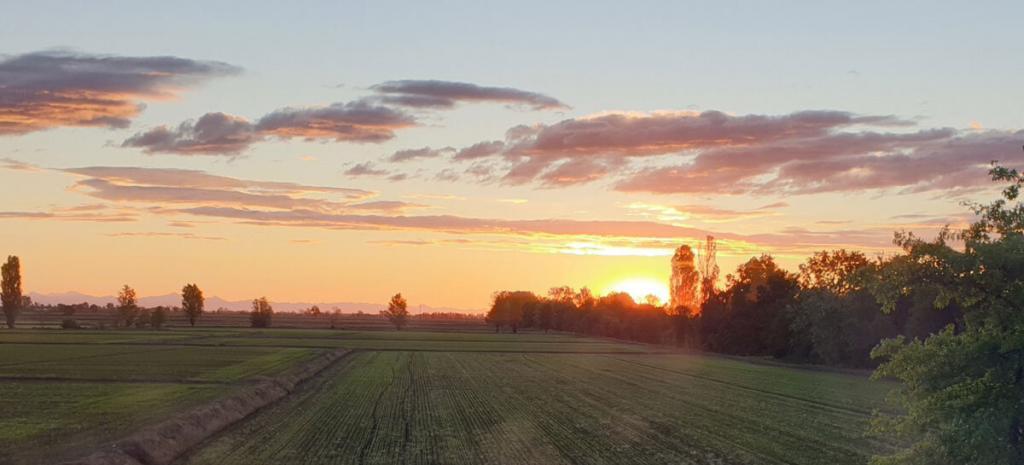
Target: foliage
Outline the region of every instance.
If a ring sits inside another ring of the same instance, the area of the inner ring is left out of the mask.
[[[122,324],[126,327],[131,327],[139,311],[137,304],[137,300],[136,291],[128,285],[124,285],[117,297],[117,324]]]
[[[158,306],[151,311],[149,319],[149,325],[155,329],[159,329],[163,326],[167,319],[168,310],[162,306]]]
[[[16,256],[8,256],[7,260],[0,268],[0,274],[2,274],[2,284],[0,284],[0,299],[8,328],[14,328],[16,319],[19,311],[22,306],[22,285],[20,265],[20,259]]]
[[[258,298],[252,301],[252,310],[250,314],[250,322],[252,327],[257,328],[266,328],[271,326],[271,322],[273,315],[273,309],[271,305],[265,297]]]
[[[795,300],[798,289],[797,277],[780,268],[771,256],[764,255],[751,259],[737,269],[737,274],[728,276],[728,289],[710,300],[701,313],[700,330],[703,343],[711,350],[732,354],[785,356],[789,347],[790,331],[790,315],[786,310]]]
[[[952,305],[959,307],[963,320],[923,340],[889,339],[872,353],[884,361],[875,377],[892,377],[902,382],[896,401],[905,409],[905,414],[877,419],[876,432],[891,433],[911,444],[908,448],[895,454],[874,459],[876,464],[1024,464],[1024,288],[1024,210],[1016,201],[1023,178],[1015,171],[995,166],[991,171],[994,180],[1008,182],[1002,198],[986,206],[972,205],[980,219],[959,234],[946,230],[933,241],[924,241],[910,234],[898,233],[895,242],[905,250],[868,285],[887,311],[894,311],[900,298],[922,289],[931,292],[933,305],[940,308]],[[959,251],[949,244],[961,240],[963,247]]]
[[[407,323],[409,317],[409,313],[407,309],[407,301],[400,293],[396,294],[390,299],[387,310],[381,311],[381,314],[386,317],[391,324],[395,326],[396,330],[401,330]]]
[[[669,306],[671,311],[685,316],[699,311],[701,277],[694,262],[695,257],[693,252],[689,246],[684,244],[677,248],[671,260],[671,274],[669,290],[670,296]]]
[[[188,319],[190,326],[195,326],[195,323],[204,311],[205,299],[202,290],[194,283],[185,285],[182,290],[182,309]]]

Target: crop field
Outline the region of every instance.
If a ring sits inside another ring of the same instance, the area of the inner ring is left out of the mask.
[[[370,331],[302,329],[177,328],[163,331],[84,331],[30,330],[0,331],[0,408],[11,413],[0,420],[0,463],[36,463],[41,457],[66,456],[105,443],[192,406],[216,399],[256,377],[275,375],[330,348],[349,348],[353,352],[282,400],[212,438],[180,460],[178,464],[546,463],[865,464],[870,455],[891,446],[864,435],[873,409],[881,409],[889,384],[869,381],[864,375],[802,369],[715,356],[682,353],[667,348],[561,334],[428,331]]]
[[[29,331],[0,331],[0,411],[4,412],[0,425],[0,463],[37,463],[44,458],[62,457],[126,435],[140,426],[158,421],[191,406],[195,406],[228,393],[236,386],[258,376],[272,376],[321,351],[307,348],[201,347],[169,343],[196,338],[198,333],[145,332],[119,331],[92,332]]]
[[[872,409],[878,408],[888,386],[871,382],[861,376],[800,370],[691,355],[502,354],[498,353],[358,352],[300,392],[216,438],[182,462],[192,465],[302,463],[601,463],[864,464],[871,453],[888,447],[863,435]]]

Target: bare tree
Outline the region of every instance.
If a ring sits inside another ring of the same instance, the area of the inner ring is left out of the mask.
[[[407,303],[406,299],[402,297],[401,293],[396,294],[390,299],[387,310],[380,312],[395,326],[396,330],[400,330],[406,325],[408,317]]]
[[[708,235],[704,244],[698,246],[697,256],[698,258],[698,271],[701,277],[700,298],[700,304],[702,305],[712,298],[716,292],[716,285],[720,271],[717,262],[717,244],[714,236]]]
[[[16,318],[24,302],[22,296],[22,283],[20,269],[20,259],[16,256],[9,256],[6,262],[2,266],[2,292],[0,292],[0,297],[8,328],[14,328]]]

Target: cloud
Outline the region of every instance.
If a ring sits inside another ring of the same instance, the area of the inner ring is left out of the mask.
[[[198,240],[226,240],[226,238],[218,236],[210,236],[198,235],[190,233],[162,232],[121,232],[106,234],[110,237],[125,237],[136,238],[140,237],[147,238],[168,238]]]
[[[738,210],[716,207],[712,205],[692,204],[670,206],[635,202],[626,207],[635,214],[658,219],[660,221],[675,223],[691,220],[695,220],[707,223],[718,223],[774,216],[780,215],[775,209],[787,207],[788,203],[778,202],[766,205],[750,210]]]
[[[543,94],[505,87],[488,87],[469,83],[433,80],[398,80],[375,85],[370,89],[381,95],[380,100],[386,103],[408,107],[421,108],[446,109],[455,107],[458,103],[465,102],[476,103],[480,102],[503,103],[509,105],[527,107],[535,110],[568,109],[567,105],[552,97]]]
[[[142,148],[145,153],[174,153],[188,155],[199,154],[203,155],[216,154],[236,154],[245,150],[253,143],[261,139],[260,135],[256,133],[252,124],[243,118],[222,113],[207,113],[195,121],[187,121],[172,129],[165,126],[161,126],[137,134],[127,139],[122,143],[122,147],[131,147]]]
[[[116,207],[100,204],[84,204],[46,212],[0,212],[0,219],[87,221],[136,221],[142,214],[157,215],[177,227],[188,227],[196,223],[219,221],[273,227],[317,228],[332,230],[387,230],[460,235],[466,246],[490,248],[516,248],[530,252],[616,255],[629,254],[663,254],[682,241],[695,241],[711,233],[722,240],[722,250],[738,254],[757,253],[769,250],[805,252],[828,246],[891,247],[892,225],[856,231],[830,231],[792,230],[754,235],[719,231],[649,220],[592,220],[557,218],[511,219],[441,215],[407,214],[428,205],[389,200],[368,200],[345,188],[309,186],[292,183],[255,181],[212,175],[197,171],[131,167],[86,167],[59,170],[79,177],[72,188],[73,192],[113,203]],[[706,207],[700,213],[709,217],[724,217],[729,211]],[[765,215],[766,208],[756,208],[749,211]]]
[[[299,138],[307,140],[329,140],[341,142],[372,143],[384,142],[395,137],[395,131],[416,125],[415,119],[401,111],[363,101],[356,101],[320,107],[284,108],[267,114],[254,123],[242,117],[219,113],[208,113],[195,120],[186,121],[173,128],[160,126],[136,134],[124,141],[122,147],[140,148],[147,153],[167,153],[185,155],[236,155],[248,149],[251,145],[271,137],[282,139]]]
[[[202,171],[181,169],[131,167],[111,167],[95,166],[60,170],[72,174],[128,185],[154,186],[248,191],[260,193],[270,192],[278,194],[297,195],[318,193],[339,195],[350,200],[360,200],[372,197],[375,193],[360,189],[324,186],[316,186],[285,182],[249,180],[209,174]]]
[[[0,135],[18,135],[58,127],[99,127],[124,128],[142,111],[144,101],[174,99],[184,90],[211,78],[236,74],[240,72],[239,68],[222,62],[194,60],[169,56],[145,57],[128,57],[90,54],[67,51],[45,51],[12,56],[0,61]]]
[[[537,183],[546,187],[562,187],[609,179],[614,181],[615,189],[630,192],[711,194],[798,194],[898,188],[905,192],[971,188],[988,183],[985,173],[991,160],[1013,163],[1024,162],[1019,148],[1024,141],[1024,131],[961,131],[950,128],[914,129],[912,122],[892,116],[858,115],[848,112],[820,110],[777,115],[732,115],[715,111],[614,112],[569,119],[548,125],[516,126],[506,132],[506,140],[482,142],[457,152],[454,161],[500,158],[505,164],[497,176],[506,184]]]
[[[502,141],[487,141],[483,142],[477,143],[469,147],[464,148],[458,151],[454,157],[457,160],[469,160],[486,157],[500,153],[506,144]]]
[[[122,210],[107,212],[86,212],[64,211],[56,208],[54,211],[43,212],[33,211],[0,211],[0,219],[33,220],[57,220],[81,222],[116,223],[133,222],[138,220],[138,215],[134,212]]]
[[[768,144],[723,148],[703,152],[688,164],[642,170],[616,185],[621,191],[664,193],[747,193],[802,194],[899,188],[903,193],[966,188],[988,185],[990,181],[986,173],[992,160],[1019,165],[1024,159],[1019,149],[1024,137],[1024,132],[989,131],[982,133],[964,133],[948,129],[935,129],[903,134],[874,133],[870,132],[833,134]]]
[[[437,149],[433,149],[429,147],[424,147],[419,149],[409,149],[396,151],[388,157],[388,161],[395,162],[403,162],[417,159],[428,158],[436,158],[448,153],[454,152],[454,148],[448,147]]]
[[[259,133],[285,138],[303,138],[313,140],[317,139],[354,142],[381,142],[394,138],[394,130],[415,126],[415,119],[402,111],[364,101],[355,101],[346,103],[337,103],[324,107],[284,108],[273,112],[261,118],[256,125],[256,129]]]
[[[42,171],[42,169],[35,165],[30,163],[24,162],[11,158],[0,158],[0,165],[4,168],[9,170],[20,171]]]
[[[368,176],[385,176],[389,174],[387,170],[376,168],[372,162],[365,162],[356,164],[344,171],[344,174],[351,177]]]

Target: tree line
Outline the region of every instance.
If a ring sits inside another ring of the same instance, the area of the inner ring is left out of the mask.
[[[712,237],[694,250],[684,245],[672,256],[671,303],[662,307],[649,302],[637,303],[624,292],[595,298],[588,289],[552,288],[545,296],[526,291],[495,292],[486,320],[496,328],[554,330],[679,345],[719,353],[760,356],[846,367],[875,367],[874,377],[900,381],[894,400],[903,414],[877,415],[872,427],[875,434],[891,436],[908,446],[890,455],[873,458],[873,464],[1024,464],[1024,207],[1019,200],[1024,177],[1016,170],[994,165],[989,173],[994,181],[1004,183],[1001,198],[987,204],[967,204],[978,219],[964,230],[944,229],[931,241],[900,231],[894,239],[901,253],[871,259],[859,252],[840,249],[815,253],[793,273],[780,267],[771,255],[753,257],[724,279],[724,287],[716,287],[715,241]]]

